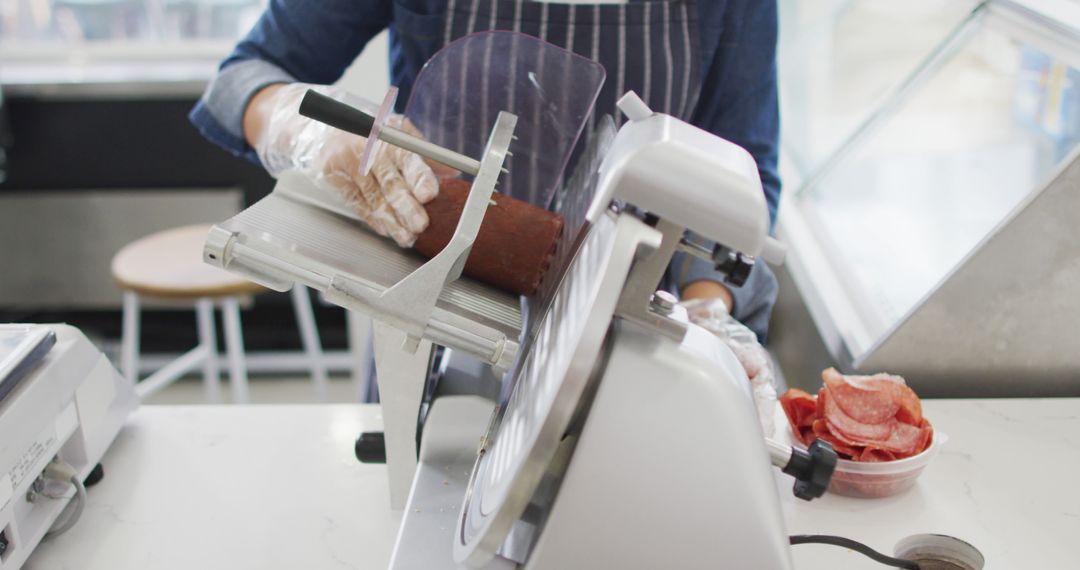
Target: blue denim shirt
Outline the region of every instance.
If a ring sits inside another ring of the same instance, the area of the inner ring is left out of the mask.
[[[408,64],[409,57],[417,52],[416,37],[399,32],[402,21],[426,22],[438,30],[447,0],[271,0],[265,13],[222,64],[218,74],[189,116],[204,136],[233,153],[258,163],[258,158],[243,138],[242,118],[249,99],[260,89],[270,84],[296,81],[327,84],[337,81],[371,38],[389,27],[391,84],[411,86],[413,65]],[[697,0],[703,76],[700,99],[690,122],[747,149],[756,159],[773,223],[779,201],[780,185],[777,169],[779,123],[776,80],[777,0]],[[775,278],[764,264],[758,264],[745,287],[732,290],[735,301],[732,314],[764,339],[777,291]],[[680,253],[672,262],[665,287],[678,292],[683,286],[698,280],[721,280],[709,264]]]

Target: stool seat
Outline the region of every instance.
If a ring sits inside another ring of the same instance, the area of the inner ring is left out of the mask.
[[[115,255],[112,261],[111,270],[114,279],[121,288],[147,296],[166,298],[212,298],[260,293],[266,291],[262,286],[207,264],[202,259],[203,244],[211,227],[207,224],[181,227],[155,233],[128,244]]]

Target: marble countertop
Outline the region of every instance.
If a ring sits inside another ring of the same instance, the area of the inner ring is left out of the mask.
[[[1080,487],[1077,483],[1080,466],[1080,399],[1005,399],[1001,400],[924,400],[924,412],[938,431],[948,434],[948,441],[921,475],[914,488],[897,496],[878,499],[860,499],[829,495],[809,503],[794,499],[789,492],[782,494],[785,517],[790,534],[838,534],[858,540],[890,555],[897,541],[912,534],[935,533],[958,537],[979,549],[986,559],[986,569],[1080,569],[1080,556],[1074,548],[1080,537]],[[797,569],[844,568],[854,570],[884,568],[856,553],[830,546],[802,545],[792,548]]]
[[[227,569],[231,570],[364,569],[387,568],[401,513],[390,510],[385,466],[359,464],[353,453],[353,441],[362,430],[382,430],[380,407],[371,405],[294,405],[286,406],[144,406],[135,412],[103,460],[105,479],[88,490],[89,502],[81,520],[68,533],[38,547],[23,570],[156,570]]]
[[[265,570],[307,568],[386,568],[401,515],[389,509],[385,466],[358,464],[352,452],[353,440],[361,430],[381,429],[379,407],[367,405],[292,406],[190,407],[145,406],[135,413],[104,460],[106,478],[92,489],[84,518],[67,534],[41,546],[24,567],[28,570],[217,568]],[[946,400],[925,402],[926,415],[950,438],[913,489],[899,496],[875,500],[827,496],[808,504],[790,497],[790,478],[780,477],[784,512],[790,533],[823,533],[849,536],[890,554],[897,540],[916,533],[944,533],[969,541],[986,555],[988,569],[1063,569],[1079,567],[1073,543],[1080,538],[1080,487],[1075,483],[1080,465],[1080,399],[1046,400]],[[843,548],[803,544],[793,549],[797,570],[885,568]]]

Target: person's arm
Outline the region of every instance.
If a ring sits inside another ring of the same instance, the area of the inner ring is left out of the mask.
[[[261,89],[253,95],[244,110],[242,121],[242,132],[244,140],[252,148],[257,148],[261,139],[265,136],[273,111],[277,105],[278,97],[286,84],[276,83]]]
[[[702,91],[691,122],[748,150],[756,160],[769,210],[770,222],[774,224],[779,201],[780,183],[777,168],[779,140],[776,69],[777,13],[776,0],[729,0],[724,10],[721,35],[715,47],[715,54],[704,71]],[[765,263],[758,263],[744,286],[738,288],[722,285],[723,278],[709,263],[680,252],[672,262],[672,271],[683,299],[721,298],[734,317],[752,329],[761,341],[765,339],[777,288],[775,277]]]
[[[721,298],[724,302],[724,306],[730,310],[733,304],[733,296],[730,290],[725,286],[713,280],[699,280],[682,286],[681,299],[686,300],[716,298]]]
[[[296,82],[330,84],[338,79],[371,38],[388,26],[392,16],[392,2],[388,0],[320,0],[314,3],[295,0],[271,0],[266,10],[249,33],[223,62],[217,75],[189,116],[191,120],[205,137],[234,154],[259,162],[247,135],[247,110],[252,103],[267,101],[274,90],[266,88],[278,84]]]
[[[694,124],[746,149],[756,161],[769,210],[770,222],[775,223],[780,194],[780,181],[778,171],[779,137],[779,119],[776,58],[778,35],[777,0],[728,0],[723,17],[723,29],[714,56],[703,77],[702,93],[692,119]]]

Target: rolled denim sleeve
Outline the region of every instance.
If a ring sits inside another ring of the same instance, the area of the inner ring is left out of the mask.
[[[188,117],[204,137],[235,154],[258,163],[257,157],[243,136],[243,115],[249,101],[259,90],[271,84],[293,82],[297,80],[276,66],[263,60],[241,60],[220,70]]]
[[[323,0],[308,2],[301,0],[272,0],[252,29],[220,66],[218,73],[189,115],[191,121],[205,137],[234,154],[258,163],[258,158],[243,137],[243,115],[249,101],[261,89],[274,83],[303,82],[329,84],[337,80],[370,40],[390,23],[392,0]]]

